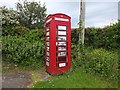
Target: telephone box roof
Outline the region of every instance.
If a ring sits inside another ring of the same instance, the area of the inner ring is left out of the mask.
[[[65,14],[61,13],[56,13],[54,14],[49,14],[46,19],[52,17],[52,16],[56,16],[60,17],[62,15],[66,17],[71,19],[71,17]]]

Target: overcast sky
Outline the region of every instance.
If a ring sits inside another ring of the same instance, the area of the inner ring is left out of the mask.
[[[94,0],[86,0],[86,13],[85,26],[88,27],[103,27],[107,25],[111,25],[109,24],[117,22],[118,18],[118,1],[120,0],[103,0],[105,1],[101,0],[102,1]],[[66,1],[65,3],[65,0],[58,0],[60,1],[54,0],[33,0],[36,1],[41,1],[43,3],[45,2],[47,9],[47,14],[60,13],[64,13],[70,16],[71,16],[72,28],[78,27],[79,18],[80,12],[80,7],[79,0],[69,0],[69,2],[67,2],[67,0]],[[1,6],[5,5],[6,7],[15,9],[15,3],[19,0],[0,0],[0,6]],[[32,0],[27,0],[30,1],[34,1]]]

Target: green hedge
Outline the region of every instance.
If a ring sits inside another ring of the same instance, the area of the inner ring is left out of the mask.
[[[21,25],[10,25],[8,26],[4,26],[2,29],[2,36],[5,36],[9,35],[13,36],[18,35],[23,35],[29,31],[31,31],[29,29]]]
[[[38,63],[40,64],[41,62],[41,65],[43,65],[42,63],[44,62],[43,58],[44,54],[43,55],[44,51],[44,47],[43,36],[42,38],[38,35],[43,35],[43,32],[39,33],[38,30],[33,30],[27,33],[23,36],[13,36],[7,35],[9,36],[3,36],[2,39],[3,43],[2,41],[3,45],[2,50],[3,56],[3,60],[7,60],[8,61],[13,62],[18,65],[26,66],[30,66],[35,65]]]
[[[110,49],[114,49],[112,48],[117,49],[118,48],[119,50],[120,46],[120,24],[119,26],[120,23],[115,23],[117,24],[114,24],[110,26],[108,26],[104,28],[86,28],[85,37],[85,44],[89,46],[91,46],[95,48],[101,48]]]
[[[118,80],[118,52],[116,51],[108,51],[104,49],[101,48],[99,49],[86,48],[85,47],[84,52],[81,53],[76,59],[76,61],[74,58],[73,64],[74,62],[74,66],[78,67],[79,66],[84,68],[86,72],[94,73],[103,77],[107,77],[109,79]]]

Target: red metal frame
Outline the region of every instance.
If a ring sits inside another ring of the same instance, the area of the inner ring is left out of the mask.
[[[51,74],[61,74],[66,71],[70,70],[71,62],[71,18],[67,15],[60,13],[56,13],[58,14],[54,14],[47,16],[46,21],[45,30],[46,28],[45,33],[45,59],[46,71]],[[67,30],[65,31],[61,30],[58,30],[58,26],[66,26],[67,28]],[[66,37],[66,40],[57,40],[58,36],[62,36]],[[60,46],[56,45],[56,41],[57,43],[57,44],[61,42],[61,43],[66,42],[66,46]],[[65,53],[66,51],[66,56],[58,56],[59,51],[60,52],[64,52]],[[66,47],[66,50],[62,50],[60,51],[56,50],[60,47]],[[58,31],[62,31],[62,34],[64,31],[64,33],[66,32],[66,35],[58,35]],[[49,48],[47,47],[47,43],[51,44],[50,45]],[[47,40],[48,38],[46,37],[49,37],[49,43]],[[46,34],[49,34],[49,36],[46,36]],[[49,53],[49,55],[48,57],[47,53]],[[49,27],[49,31],[47,31],[48,29]],[[66,57],[66,61],[65,59]],[[49,52],[48,51],[49,49]],[[48,59],[49,58],[49,61]]]

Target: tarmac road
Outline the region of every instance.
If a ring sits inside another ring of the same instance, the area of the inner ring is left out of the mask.
[[[31,82],[32,81],[31,76],[29,73],[25,73],[21,72],[22,73],[7,73],[2,75],[2,88],[27,88],[27,87]]]

